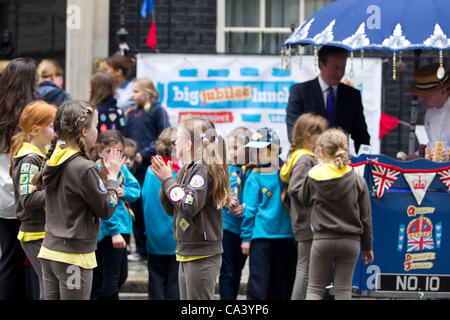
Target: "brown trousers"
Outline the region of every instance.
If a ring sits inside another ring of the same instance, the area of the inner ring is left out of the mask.
[[[221,253],[213,256],[185,262],[179,262],[179,280],[180,300],[213,300],[214,298],[216,279],[220,270],[222,259]]]
[[[40,259],[42,267],[43,278],[44,296],[45,300],[90,300],[93,276],[93,269],[85,269],[76,265],[72,265],[65,263],[44,259]]]
[[[298,247],[298,254],[295,280],[292,293],[291,300],[305,300],[307,291],[308,281],[308,277],[310,261],[310,253],[312,244],[312,240],[305,241],[299,241],[297,245]]]
[[[321,239],[317,240],[313,240],[310,257],[309,278],[306,300],[320,300],[324,296],[325,288],[329,275],[330,268],[333,262],[335,263],[334,280],[334,296],[336,300],[350,300],[353,275],[360,249],[360,241],[348,239]]]

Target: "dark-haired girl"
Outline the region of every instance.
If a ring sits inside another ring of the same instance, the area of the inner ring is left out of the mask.
[[[114,96],[114,79],[106,72],[98,72],[91,77],[90,85],[91,83],[89,102],[96,106],[99,117],[97,128],[100,134],[108,130],[118,130],[123,133],[125,125],[124,111],[117,107],[117,102]]]
[[[124,163],[117,177],[119,201],[117,209],[111,219],[107,220],[101,219],[100,223],[101,227],[96,254],[98,267],[94,271],[94,283],[93,298],[103,300],[119,300],[118,291],[128,276],[127,243],[132,232],[134,214],[130,207],[130,203],[134,202],[141,196],[141,189],[139,183]],[[124,138],[118,130],[109,130],[100,134],[97,139],[96,146],[97,158],[102,157],[107,158],[112,147],[117,147],[122,151],[124,148]],[[99,159],[96,163],[100,167],[101,165]]]
[[[11,299],[24,299],[26,295],[25,290],[24,263],[25,255],[17,238],[20,225],[20,221],[16,218],[15,209],[13,182],[9,174],[10,165],[9,156],[11,141],[12,136],[16,134],[19,129],[18,120],[26,105],[35,99],[38,95],[35,90],[36,80],[36,66],[35,61],[29,59],[17,58],[10,62],[6,68],[0,76],[0,246],[1,250],[0,259],[0,300]]]
[[[134,106],[132,98],[132,84],[127,78],[129,71],[133,64],[128,58],[122,55],[115,54],[105,59],[104,64],[105,71],[110,74],[113,78],[115,83],[116,92],[115,97],[117,101],[117,106],[123,110],[124,112]]]

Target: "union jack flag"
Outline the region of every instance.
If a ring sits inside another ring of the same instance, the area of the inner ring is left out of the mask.
[[[446,170],[438,172],[439,173],[441,182],[445,184],[448,189],[450,189],[450,170]]]
[[[396,181],[397,177],[401,172],[377,164],[373,164],[373,168],[372,173],[374,181],[374,183],[377,188],[377,197],[380,198],[383,196],[385,190],[388,190],[395,181]]]
[[[434,242],[432,236],[433,235],[426,235],[422,236],[418,236],[412,237],[408,239],[407,248],[407,252],[414,251],[430,250],[434,249]]]

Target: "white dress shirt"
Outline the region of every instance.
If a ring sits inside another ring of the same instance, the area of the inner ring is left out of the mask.
[[[435,108],[427,109],[425,116],[425,128],[428,138],[428,143],[427,147],[431,148],[435,148],[435,142],[439,141],[443,141],[445,150],[450,150],[450,96],[445,103],[442,108]]]
[[[320,74],[318,77],[319,84],[321,88],[324,99],[324,102],[325,110],[327,110],[327,102],[328,88],[331,87],[327,84],[325,82],[322,78]],[[332,85],[335,102],[335,108],[337,104],[337,91],[338,85],[334,85],[333,87]]]

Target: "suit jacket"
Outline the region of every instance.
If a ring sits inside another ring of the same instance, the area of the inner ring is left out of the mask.
[[[339,127],[348,133],[354,141],[356,151],[358,151],[361,144],[365,144],[370,145],[370,137],[368,133],[364,115],[360,91],[344,84],[340,83],[337,90],[337,98],[335,112],[331,127]],[[301,114],[309,112],[317,114],[327,118],[324,99],[318,78],[302,83],[293,85],[290,90],[288,105],[286,109],[286,121],[289,139],[291,142],[291,132],[296,120]]]

